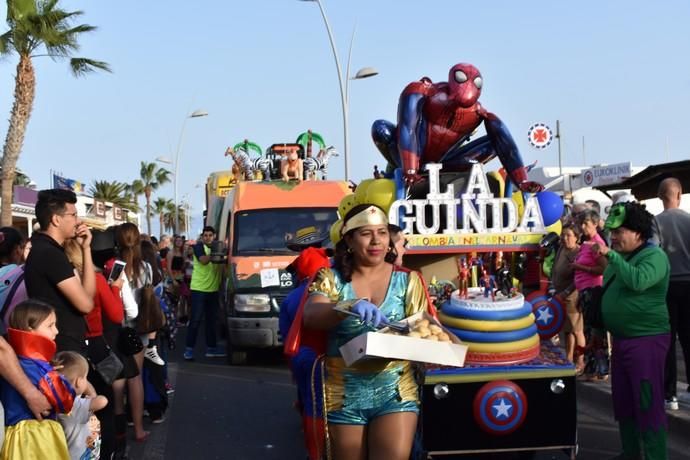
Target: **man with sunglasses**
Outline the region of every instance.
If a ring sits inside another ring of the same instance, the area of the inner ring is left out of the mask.
[[[74,192],[60,189],[40,190],[35,208],[36,217],[40,226],[40,232],[34,233],[31,240],[32,248],[25,265],[25,280],[27,293],[30,298],[43,300],[55,308],[59,333],[56,339],[57,351],[74,351],[86,355],[86,326],[85,317],[93,308],[93,301],[96,290],[95,272],[90,249],[92,237],[90,229],[80,220],[75,206],[77,199]],[[76,239],[82,249],[83,263],[83,275],[81,279],[76,274],[64,251],[63,244],[70,239]]]

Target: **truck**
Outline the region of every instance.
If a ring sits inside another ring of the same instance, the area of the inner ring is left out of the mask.
[[[331,224],[337,220],[337,208],[342,198],[350,192],[347,182],[327,180],[299,181],[259,180],[253,181],[238,181],[228,190],[221,202],[208,205],[206,223],[217,229],[218,239],[212,251],[213,262],[226,264],[221,288],[222,322],[226,337],[228,363],[236,365],[247,363],[247,351],[281,347],[284,339],[279,335],[278,320],[281,303],[296,283],[286,268],[299,254],[287,248],[286,240],[298,230],[307,227],[315,227],[321,234],[328,235]]]

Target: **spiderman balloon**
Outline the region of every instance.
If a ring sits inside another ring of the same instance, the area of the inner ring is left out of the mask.
[[[542,185],[527,180],[527,172],[517,147],[505,124],[494,114],[486,110],[478,101],[484,83],[479,70],[471,64],[461,63],[450,68],[448,82],[433,83],[427,76],[406,86],[400,97],[398,109],[398,126],[386,120],[377,120],[372,127],[372,136],[377,147],[392,167],[402,168],[403,176],[409,186],[422,180],[420,173],[424,164],[433,162],[442,163],[445,171],[461,171],[469,169],[473,163],[485,163],[497,156],[514,184],[523,191],[534,192],[542,190]],[[483,122],[487,135],[468,142],[471,135]]]

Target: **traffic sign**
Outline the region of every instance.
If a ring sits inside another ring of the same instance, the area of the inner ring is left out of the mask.
[[[547,148],[550,144],[553,139],[553,135],[552,131],[550,127],[543,123],[535,123],[528,129],[528,139],[531,145],[536,148],[541,149]]]

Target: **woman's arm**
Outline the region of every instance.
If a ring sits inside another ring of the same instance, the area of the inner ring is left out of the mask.
[[[125,319],[130,320],[135,319],[138,315],[138,305],[134,297],[133,291],[129,282],[125,277],[123,285],[121,291],[122,299],[124,306]]]
[[[328,297],[318,294],[312,294],[307,299],[304,306],[303,322],[304,326],[310,329],[321,330],[330,330],[339,324],[344,318],[332,308],[336,305],[328,299]]]
[[[174,280],[172,268],[172,262],[174,249],[171,248],[167,253],[166,256],[165,266],[166,268],[167,274]]]
[[[124,280],[122,277],[114,281],[109,285],[105,278],[101,273],[96,274],[97,294],[99,297],[102,310],[106,317],[112,322],[117,324],[121,324],[124,318],[124,308],[122,299],[120,293]]]

